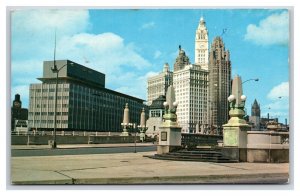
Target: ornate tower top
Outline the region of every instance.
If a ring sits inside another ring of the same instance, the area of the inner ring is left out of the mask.
[[[208,41],[208,31],[206,27],[206,23],[203,17],[201,17],[199,22],[198,27],[196,30],[195,37],[195,63],[196,65],[200,65],[202,68],[207,70],[208,68],[208,50],[209,46]]]
[[[168,72],[169,70],[169,64],[167,63],[165,63],[163,68],[163,72]]]
[[[261,113],[260,108],[260,106],[255,98],[253,105],[252,103],[251,114],[251,116],[256,116],[260,117],[260,111]]]
[[[174,65],[174,71],[180,70],[184,68],[184,66],[190,64],[189,57],[186,55],[184,50],[182,48],[181,50],[181,45],[179,45],[179,50],[178,57],[177,55],[176,61]]]
[[[21,108],[22,107],[22,103],[20,99],[20,95],[18,93],[17,95],[16,93],[15,98],[13,102],[13,108]]]

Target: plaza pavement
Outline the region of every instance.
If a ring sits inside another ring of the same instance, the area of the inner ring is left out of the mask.
[[[81,155],[45,156],[17,157],[11,157],[10,164],[11,177],[10,181],[12,185],[35,184],[130,184],[220,184],[267,184],[272,183],[287,184],[289,180],[289,163],[218,163],[157,160],[144,157],[142,155],[152,155],[157,152],[140,152],[136,153],[101,154]],[[12,146],[12,149],[22,149],[49,148],[48,146]],[[59,148],[68,148],[95,147],[95,145],[60,145]],[[112,147],[131,146],[135,144],[99,144],[98,147]],[[154,145],[153,144],[139,144],[137,145]]]

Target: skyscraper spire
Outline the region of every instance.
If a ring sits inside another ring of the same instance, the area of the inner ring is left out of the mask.
[[[256,99],[255,99],[253,104],[252,105],[251,112],[251,116],[256,116],[260,117],[260,113],[261,113],[260,109],[260,105],[258,103]]]
[[[205,21],[203,17],[204,16],[201,16],[198,27],[196,30],[195,41],[195,64],[201,66],[203,69],[208,70],[208,46],[209,48],[208,39],[208,30],[207,30]]]

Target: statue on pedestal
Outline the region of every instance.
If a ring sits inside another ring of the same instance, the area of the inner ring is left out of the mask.
[[[180,148],[181,146],[181,127],[178,125],[176,111],[178,104],[175,99],[175,92],[174,88],[171,84],[168,88],[166,96],[166,102],[164,102],[165,112],[162,125],[159,129],[160,129],[159,134],[159,144],[157,150],[158,154],[162,154],[170,152]]]

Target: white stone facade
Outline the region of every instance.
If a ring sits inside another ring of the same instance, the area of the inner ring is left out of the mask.
[[[176,100],[178,103],[177,112],[176,112],[179,125],[182,127],[182,132],[196,132],[197,123],[201,128],[207,125],[207,100],[208,92],[207,94],[208,84],[208,71],[203,69],[200,66],[191,64],[184,67],[184,69],[174,72],[173,77],[173,85],[175,89]]]
[[[147,81],[147,92],[148,90],[147,97],[148,105],[152,105],[151,104],[153,100],[158,98],[161,95],[166,95],[166,93],[168,86],[172,84],[173,76],[173,71],[172,73],[169,69],[169,65],[166,63],[162,72],[159,74],[155,76],[149,77]]]

